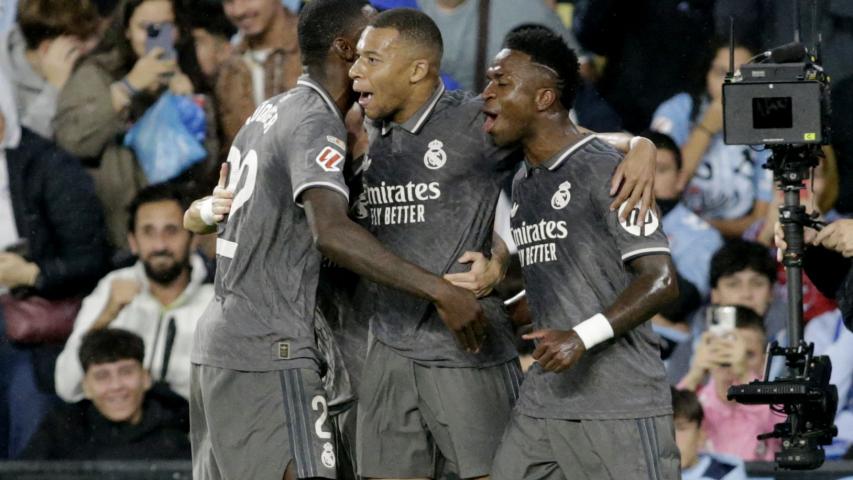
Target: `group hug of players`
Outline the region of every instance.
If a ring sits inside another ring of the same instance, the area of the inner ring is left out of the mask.
[[[650,206],[655,151],[647,139],[594,135],[572,124],[569,114],[579,81],[576,56],[556,34],[534,26],[511,32],[488,70],[488,84],[481,95],[445,90],[439,77],[442,38],[431,18],[415,10],[393,9],[378,14],[358,0],[312,0],[299,15],[299,39],[304,71],[296,87],[264,102],[237,135],[213,195],[196,201],[185,215],[185,227],[200,233],[217,232],[216,296],[199,321],[194,344],[190,402],[194,479],[352,478],[342,465],[347,458],[362,479],[439,478],[448,473],[463,479],[676,479],[679,474],[669,390],[649,318],[677,295],[667,241]],[[524,337],[535,342],[535,365],[523,376],[518,362],[512,326],[501,299],[489,292],[507,260],[506,246],[493,232],[496,201],[512,177],[511,229],[518,248],[533,330]],[[356,386],[355,397],[338,391],[343,376]],[[318,334],[326,320],[331,327],[321,347]],[[342,353],[344,368],[329,352]]]

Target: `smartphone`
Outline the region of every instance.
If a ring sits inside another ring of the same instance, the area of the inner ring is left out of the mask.
[[[719,337],[726,337],[734,332],[736,325],[737,308],[735,306],[719,305],[710,305],[706,311],[706,327],[709,332]]]
[[[156,47],[160,47],[164,52],[160,58],[164,60],[175,60],[177,55],[174,44],[175,42],[175,27],[173,23],[159,23],[157,24],[152,24],[147,27],[147,34],[145,50],[146,54]]]

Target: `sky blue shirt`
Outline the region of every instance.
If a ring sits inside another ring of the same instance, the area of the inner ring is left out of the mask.
[[[679,203],[662,218],[663,229],[669,241],[672,258],[679,273],[699,290],[703,297],[707,298],[710,290],[709,283],[709,272],[711,256],[723,245],[723,239],[717,230],[681,203]]]

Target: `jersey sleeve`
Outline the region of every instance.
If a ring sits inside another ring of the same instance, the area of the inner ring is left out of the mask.
[[[685,143],[690,132],[690,117],[692,106],[692,101],[689,94],[683,93],[673,97],[659,105],[653,115],[650,129],[667,135],[671,136],[680,148]]]
[[[344,170],[346,155],[346,133],[345,128],[338,118],[330,114],[326,115],[316,114],[304,120],[297,131],[293,132],[290,138],[282,139],[287,148],[287,157],[289,161],[289,174],[294,200],[298,206],[302,206],[301,195],[310,188],[326,188],[340,193],[349,199],[349,191],[345,181]]]
[[[656,210],[648,210],[643,223],[639,218],[639,206],[634,208],[627,216],[625,221],[619,221],[619,215],[626,207],[624,203],[617,211],[611,211],[609,207],[613,199],[609,194],[610,177],[622,156],[615,152],[595,163],[591,177],[595,179],[594,188],[591,193],[593,208],[597,208],[597,214],[604,220],[604,224],[608,234],[615,242],[624,264],[637,257],[650,254],[670,254],[669,244],[663,230],[659,214]]]

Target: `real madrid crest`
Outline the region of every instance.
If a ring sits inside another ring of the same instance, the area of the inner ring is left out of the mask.
[[[571,194],[570,190],[571,186],[570,182],[567,181],[560,184],[557,191],[553,195],[551,200],[551,204],[552,208],[557,209],[562,209],[568,205],[571,198]]]
[[[431,141],[428,145],[428,150],[424,155],[424,163],[426,167],[434,170],[443,167],[447,159],[445,151],[443,149],[443,143],[438,139]]]

